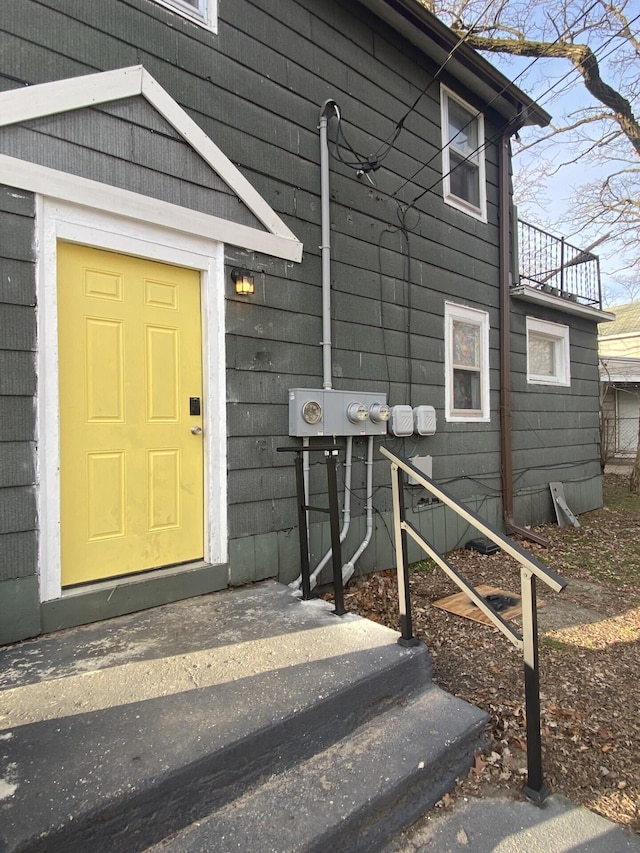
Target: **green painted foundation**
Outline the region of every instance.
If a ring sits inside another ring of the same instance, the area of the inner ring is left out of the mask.
[[[33,575],[28,577],[7,580],[0,583],[0,644],[7,644],[38,635],[41,631],[39,606],[38,581],[37,576]]]
[[[217,591],[227,587],[228,568],[226,564],[218,565],[198,564],[185,570],[185,567],[160,570],[150,574],[116,580],[68,591],[60,598],[41,604],[41,628],[43,633],[110,618],[188,598]]]

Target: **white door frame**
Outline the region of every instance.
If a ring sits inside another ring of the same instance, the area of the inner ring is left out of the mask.
[[[38,359],[37,429],[38,503],[40,523],[39,558],[40,599],[46,601],[61,597],[60,509],[60,466],[57,301],[57,242],[63,240],[199,270],[201,274],[204,418],[204,533],[205,561],[220,565],[228,561],[224,295],[224,246],[221,242],[131,217],[124,208],[122,215],[101,211],[99,194],[81,205],[38,195],[36,199],[37,245],[37,299]]]

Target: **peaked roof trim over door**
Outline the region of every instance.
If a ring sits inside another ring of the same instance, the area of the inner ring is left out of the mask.
[[[301,261],[302,244],[265,200],[230,160],[151,75],[141,65],[0,92],[0,127],[138,96],[144,97],[227,185],[266,228],[266,232],[222,220],[216,217],[189,211],[193,216],[207,219],[216,233],[209,232],[207,236],[290,260]],[[42,192],[47,191],[33,186],[33,168],[55,185],[55,175],[66,174],[0,154],[0,180],[15,186],[18,179],[23,181],[22,188]],[[97,182],[73,176],[79,187],[95,186]],[[175,205],[153,199],[155,205],[176,209]],[[112,188],[113,192],[141,196]],[[16,169],[16,163],[23,163],[25,167]],[[218,233],[221,222],[224,238]],[[230,236],[236,229],[237,237]]]

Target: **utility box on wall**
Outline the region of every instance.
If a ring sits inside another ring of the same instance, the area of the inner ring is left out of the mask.
[[[429,405],[421,405],[413,409],[414,429],[417,434],[423,436],[429,436],[436,433],[436,413],[434,407]]]
[[[433,476],[433,467],[432,456],[417,456],[410,458],[410,462],[422,473],[431,479]],[[410,474],[407,480],[407,484],[411,486],[420,485],[418,481],[414,476]]]
[[[337,390],[329,389],[298,389],[289,389],[289,435],[298,437],[386,435],[389,410],[384,393]]]

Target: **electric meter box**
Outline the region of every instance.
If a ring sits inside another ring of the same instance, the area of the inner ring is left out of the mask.
[[[299,437],[387,435],[387,423],[390,413],[386,401],[386,394],[373,392],[349,391],[329,389],[313,389],[298,388],[289,390],[289,435]]]

